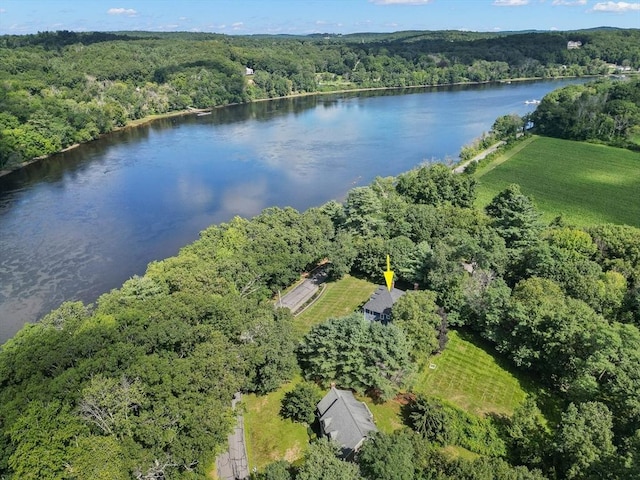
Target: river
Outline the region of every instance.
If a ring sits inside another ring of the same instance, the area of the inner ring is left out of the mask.
[[[490,129],[497,116],[512,113],[524,114],[536,107],[525,103],[565,84],[585,81],[575,79],[415,90],[373,92],[302,97],[215,109],[210,115],[167,118],[136,128],[124,130],[34,164],[0,178],[0,344],[10,337],[27,322],[33,322],[65,300],[95,301],[100,294],[117,287],[133,275],[143,274],[148,262],[177,254],[179,248],[193,241],[206,226],[230,220],[235,215],[252,217],[267,206],[292,206],[300,210],[334,199],[341,200],[350,188],[367,184],[377,176],[396,175],[421,163],[456,159],[461,147]]]

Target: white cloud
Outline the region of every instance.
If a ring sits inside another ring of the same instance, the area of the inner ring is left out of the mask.
[[[108,14],[113,15],[120,15],[135,16],[137,13],[137,11],[133,9],[117,8],[110,8],[107,12]]]
[[[552,5],[571,6],[582,6],[587,4],[587,0],[553,0]]]
[[[595,4],[592,11],[601,12],[610,12],[621,13],[633,11],[640,11],[640,3],[616,2],[611,1],[607,2],[603,2]]]
[[[428,3],[432,0],[369,0],[370,3],[381,5],[423,5]]]
[[[493,5],[503,7],[503,6],[507,7],[516,6],[523,6],[528,4],[530,0],[494,0]]]
[[[236,22],[231,25],[231,26],[233,30],[239,30],[243,29],[244,25],[244,23],[242,22]]]

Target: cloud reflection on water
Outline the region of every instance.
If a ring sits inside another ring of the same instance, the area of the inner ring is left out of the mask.
[[[296,99],[218,109],[209,116],[166,120],[137,129],[125,130],[57,156],[0,179],[0,313],[0,343],[25,324],[70,298],[92,303],[100,293],[116,287],[132,275],[143,273],[149,261],[176,254],[179,248],[198,237],[198,232],[212,223],[227,221],[235,215],[254,216],[267,206],[292,206],[301,210],[334,198],[340,200],[351,187],[368,183],[376,176],[396,175],[426,160],[457,154],[459,147],[488,129],[497,116],[511,112],[514,105],[524,109],[523,99],[538,98],[563,82],[540,83],[509,86],[398,95],[391,94]]]

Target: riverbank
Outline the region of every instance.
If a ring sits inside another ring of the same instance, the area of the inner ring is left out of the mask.
[[[399,87],[379,87],[347,88],[332,90],[297,93],[285,96],[255,99],[245,103],[253,103],[312,96],[329,95],[351,93],[401,90],[416,90],[430,88],[437,88],[457,86],[489,85],[494,84],[504,84],[518,82],[567,79],[578,77],[570,76],[562,76],[545,79],[537,78],[519,78],[482,82],[460,82],[448,84],[432,85],[415,85]],[[182,110],[151,115],[131,121],[121,127],[114,128],[111,132],[100,135],[98,139],[116,132],[145,125],[158,120],[208,112],[218,109],[240,104],[238,103],[229,103],[231,104],[219,105],[211,108],[201,109],[190,108]],[[34,158],[0,170],[0,177],[4,176],[32,164],[78,147],[83,144],[77,143],[51,154]],[[581,78],[590,77],[596,78],[600,76],[582,76]]]
[[[197,109],[193,108],[183,110],[168,112],[161,114],[156,114],[147,116],[140,119],[132,120],[123,126],[114,128],[111,132],[101,134],[98,138],[82,143],[76,143],[66,147],[57,152],[47,155],[40,156],[20,163],[10,167],[0,170],[0,177],[4,176],[32,164],[74,149],[82,145],[104,137],[116,132],[139,127],[153,122],[157,120],[184,116],[192,114],[196,114],[211,111],[211,109]],[[229,105],[225,105],[215,108],[221,108]]]

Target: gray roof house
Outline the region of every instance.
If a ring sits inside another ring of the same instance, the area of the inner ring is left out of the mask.
[[[379,286],[370,299],[364,306],[363,310],[365,318],[370,321],[380,321],[385,324],[391,321],[391,309],[394,304],[405,292],[394,287],[389,291],[386,286]]]
[[[378,430],[373,420],[373,415],[365,403],[357,401],[352,392],[347,390],[339,390],[332,386],[331,389],[317,405],[317,413],[322,433],[340,446],[342,459],[351,460],[369,434]]]

